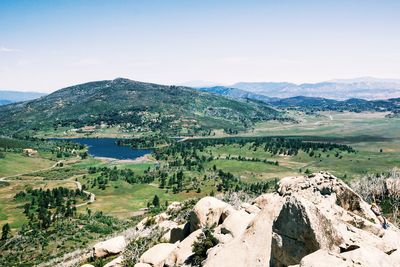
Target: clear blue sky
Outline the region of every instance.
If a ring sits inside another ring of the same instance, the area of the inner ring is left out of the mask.
[[[70,1],[36,1],[0,0],[0,88],[33,91],[52,91],[66,86],[88,81],[123,77],[144,81],[173,84],[196,80],[214,81],[229,84],[240,81],[272,81],[313,82],[339,78],[348,78],[362,76],[372,76],[386,78],[400,78],[400,0],[374,0],[317,1],[285,0],[263,1],[206,0],[196,1],[153,1],[149,0],[137,1]]]

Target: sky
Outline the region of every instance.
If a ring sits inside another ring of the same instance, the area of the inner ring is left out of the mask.
[[[340,78],[351,78],[363,76],[386,78],[400,78],[400,0],[338,0],[334,1],[288,0],[241,1],[229,0],[210,0],[192,1],[162,0],[62,1],[56,0],[44,1],[0,0],[0,89],[49,92],[68,86],[90,81],[113,79],[119,77],[164,84],[178,84],[194,81],[210,81],[228,85],[242,81],[254,82],[259,81],[316,82]]]

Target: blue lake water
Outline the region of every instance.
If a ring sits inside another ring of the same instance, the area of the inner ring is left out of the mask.
[[[136,149],[126,146],[118,146],[115,142],[119,139],[113,138],[75,138],[71,139],[60,139],[63,140],[70,141],[82,144],[88,146],[88,153],[95,157],[103,157],[119,159],[135,159],[144,156],[144,155],[152,153],[152,150],[148,149]]]

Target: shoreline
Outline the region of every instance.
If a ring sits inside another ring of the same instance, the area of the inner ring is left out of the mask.
[[[109,163],[114,163],[121,164],[125,163],[138,164],[150,162],[154,162],[156,161],[149,156],[152,154],[146,154],[142,156],[135,159],[119,159],[107,157],[93,157],[94,159],[98,159],[104,162]]]

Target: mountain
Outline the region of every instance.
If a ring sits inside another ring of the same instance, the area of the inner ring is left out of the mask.
[[[235,100],[186,87],[168,86],[141,82],[118,78],[119,79],[92,82],[65,88],[38,99],[0,107],[0,131],[7,133],[18,131],[46,131],[51,132],[61,127],[68,129],[89,126],[117,127],[122,132],[140,132],[159,131],[177,135],[208,134],[211,129],[244,130],[259,121],[282,118],[282,114],[259,101],[241,101]]]
[[[28,100],[32,100],[40,97],[45,95],[47,94],[35,92],[31,92],[11,91],[1,91],[0,89],[0,105],[4,105],[16,102],[26,101]]]
[[[252,93],[247,91],[234,88],[227,87],[221,86],[216,86],[212,87],[208,87],[196,88],[200,91],[212,93],[229,97],[236,99],[250,99],[262,101],[268,103],[272,101],[277,100],[277,98],[272,98],[264,95]]]
[[[288,98],[301,95],[302,96],[325,98],[340,100],[344,100],[352,98],[357,98],[369,100],[384,99],[400,97],[400,80],[391,80],[370,78],[360,78],[349,80],[335,80],[326,82],[297,84],[289,83],[262,83],[258,82],[254,83],[245,83],[243,82],[232,85],[231,87],[271,97]]]
[[[296,96],[297,97],[285,98],[270,102],[270,105],[277,108],[285,108],[294,109],[311,112],[322,111],[346,111],[357,112],[370,111],[391,112],[396,115],[400,110],[400,103],[399,99],[377,100],[368,100],[353,98],[345,100],[336,100],[316,97]]]

